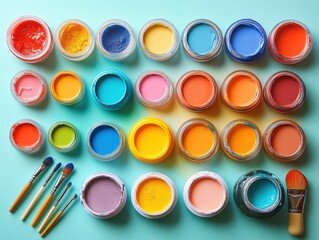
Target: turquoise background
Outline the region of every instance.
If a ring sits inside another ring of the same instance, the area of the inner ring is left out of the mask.
[[[79,190],[82,183],[90,174],[99,171],[110,171],[121,177],[126,184],[129,193],[134,181],[142,174],[149,171],[159,171],[168,175],[176,183],[180,197],[176,207],[170,216],[160,220],[147,220],[134,210],[129,198],[125,209],[116,217],[109,220],[100,220],[92,217],[84,211],[79,201],[72,206],[52,232],[48,235],[46,239],[96,239],[236,239],[294,239],[287,233],[287,202],[279,214],[269,219],[259,220],[247,217],[238,210],[231,195],[227,208],[218,216],[207,219],[197,217],[188,211],[182,200],[182,189],[188,177],[199,170],[211,170],[221,175],[228,184],[231,193],[236,180],[247,171],[255,169],[263,169],[273,172],[283,181],[288,170],[296,168],[302,170],[309,180],[309,191],[305,212],[305,232],[304,239],[318,239],[319,187],[318,175],[319,163],[318,132],[319,103],[318,58],[319,24],[318,5],[317,0],[299,1],[284,0],[250,1],[209,0],[183,1],[162,0],[158,1],[125,1],[117,0],[81,1],[77,0],[65,1],[22,1],[12,0],[0,2],[0,49],[1,69],[0,92],[1,99],[0,136],[1,147],[0,188],[0,238],[4,240],[31,239],[40,239],[37,231],[30,226],[35,210],[24,223],[20,221],[20,217],[47,174],[42,176],[34,187],[29,196],[13,215],[8,210],[17,195],[44,157],[51,156],[64,164],[74,162],[76,171],[71,178],[73,185],[68,197]],[[171,21],[176,27],[180,35],[187,24],[196,18],[207,18],[215,22],[224,33],[230,24],[241,18],[253,18],[262,24],[268,34],[277,22],[287,19],[297,19],[306,24],[312,32],[314,45],[311,55],[303,62],[294,66],[284,66],[272,59],[268,52],[257,62],[245,65],[233,62],[223,51],[215,61],[205,64],[197,63],[187,58],[180,48],[176,57],[166,63],[158,63],[146,58],[139,49],[130,61],[119,63],[112,62],[104,58],[96,49],[89,59],[79,63],[66,60],[55,49],[51,57],[43,63],[31,65],[20,61],[11,54],[6,45],[6,31],[10,23],[19,16],[28,14],[34,15],[44,18],[54,33],[60,23],[71,18],[77,18],[87,23],[94,33],[105,20],[117,18],[127,21],[137,34],[141,28],[148,20],[159,17]],[[170,125],[175,133],[180,125],[186,120],[192,117],[204,117],[212,121],[220,132],[229,121],[238,118],[247,118],[255,122],[260,128],[262,132],[269,123],[278,118],[292,118],[299,122],[306,133],[308,142],[305,154],[296,162],[285,164],[274,161],[263,152],[253,161],[242,163],[232,161],[220,150],[212,160],[203,164],[192,163],[182,158],[175,149],[169,159],[156,165],[147,165],[136,160],[130,153],[127,147],[119,160],[107,163],[97,161],[87,151],[85,141],[87,130],[94,122],[106,120],[118,123],[127,135],[131,126],[139,119],[148,116],[161,117]],[[270,75],[279,70],[292,70],[303,78],[307,88],[307,100],[301,110],[289,115],[278,115],[264,105],[249,113],[238,114],[226,109],[219,101],[211,110],[204,113],[191,113],[181,108],[176,101],[166,110],[152,110],[144,108],[134,97],[123,110],[116,112],[108,112],[98,107],[90,95],[90,81],[103,70],[115,68],[124,71],[133,83],[143,71],[154,69],[164,71],[175,84],[179,77],[188,70],[197,69],[205,70],[212,74],[220,86],[224,78],[233,70],[244,69],[253,71],[264,84]],[[75,106],[61,106],[50,95],[45,103],[38,107],[26,107],[17,102],[10,93],[10,81],[17,72],[24,69],[31,69],[40,72],[48,83],[57,72],[63,70],[73,70],[82,77],[87,87],[84,102]],[[12,123],[23,118],[30,118],[39,122],[46,132],[53,123],[63,120],[72,122],[81,132],[81,144],[76,152],[68,154],[57,153],[47,142],[43,151],[34,155],[26,155],[14,149],[9,142],[8,134]],[[51,188],[52,183],[45,193],[45,197]]]

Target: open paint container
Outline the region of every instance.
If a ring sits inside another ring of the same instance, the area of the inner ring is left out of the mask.
[[[291,72],[287,71],[281,71],[272,75],[268,80],[265,85],[264,90],[264,99],[267,105],[276,111],[282,113],[289,113],[295,111],[301,107],[305,100],[306,92],[306,88],[304,83],[301,78],[297,75]]]
[[[167,176],[161,173],[157,172],[149,172],[139,177],[135,182],[132,188],[131,195],[131,199],[133,206],[138,213],[147,218],[152,219],[156,219],[164,217],[171,213],[175,207],[177,202],[178,194],[175,185],[171,179]]]
[[[285,196],[284,189],[278,177],[271,173],[263,170],[255,170],[247,173],[241,176],[237,181],[234,187],[234,199],[237,206],[244,214],[250,217],[261,218],[265,218],[270,217],[275,215],[279,212],[283,205],[285,200]]]
[[[44,140],[45,136],[42,130],[42,129],[38,123],[32,120],[28,119],[23,119],[13,124],[10,130],[10,140],[12,145],[17,149],[23,152],[28,153],[34,153],[40,150],[44,143]]]
[[[123,182],[120,178],[113,174],[108,172],[100,172],[92,175],[86,179],[81,188],[81,192],[80,197],[83,207],[88,213],[97,218],[105,219],[113,217],[119,213],[124,207],[126,203],[127,197],[127,191],[125,186]]]
[[[88,132],[87,137],[87,145],[90,152],[93,156],[100,160],[105,161],[110,161],[115,159],[119,157],[123,150],[125,146],[125,136],[123,131],[117,125],[107,122],[98,122],[91,127]]]
[[[300,62],[306,58],[310,54],[312,47],[312,38],[309,29],[305,25],[298,21],[292,20],[287,20],[281,22],[274,27],[270,33],[268,39],[269,50],[271,54],[275,59],[281,63],[286,64],[295,64]]]
[[[263,136],[263,140],[264,148],[269,155],[273,158],[279,161],[284,162],[288,162],[293,161],[300,157],[304,151],[306,146],[306,137],[304,132],[300,126],[296,122],[289,120],[281,120],[273,122],[269,125],[265,131]]]
[[[7,44],[10,50],[16,57],[25,62],[30,63],[37,63],[42,62],[48,58],[51,54],[54,46],[51,31],[47,24],[41,19],[37,17],[33,16],[24,16],[15,20],[9,27],[7,31]]]
[[[221,136],[221,144],[224,151],[229,157],[235,160],[242,161],[250,160],[257,156],[262,146],[262,141],[261,137],[260,132],[256,125],[250,121],[241,119],[232,121],[226,125],[222,131]]]
[[[217,174],[213,172],[206,171],[202,171],[192,175],[187,181],[184,187],[183,195],[185,204],[190,211],[194,214],[200,217],[211,217],[217,215],[222,212],[227,205],[229,200],[229,196],[228,187],[226,183],[222,177]]]
[[[199,118],[195,118],[187,121],[182,124],[178,130],[176,137],[177,145],[178,149],[182,156],[189,160],[196,162],[204,162],[212,158],[218,149],[219,143],[219,139],[217,130],[212,123],[204,119]]]

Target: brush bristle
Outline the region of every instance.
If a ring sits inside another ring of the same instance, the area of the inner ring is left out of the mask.
[[[58,163],[55,167],[53,171],[55,172],[61,167],[61,163]]]
[[[53,158],[52,157],[48,157],[44,159],[42,163],[47,166],[51,165],[53,161]]]
[[[286,184],[288,189],[307,189],[308,185],[308,182],[306,178],[300,171],[296,170],[292,170],[288,172],[286,176]]]
[[[73,197],[73,201],[74,200],[77,198],[77,194],[76,193]]]
[[[72,170],[73,172],[74,166],[72,163],[69,163],[64,167],[63,172],[63,173],[67,175],[71,174]]]
[[[69,182],[66,187],[68,188],[71,187],[72,183],[70,182]]]

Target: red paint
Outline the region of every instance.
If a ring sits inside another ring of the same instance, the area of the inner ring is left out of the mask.
[[[277,104],[282,105],[290,105],[294,103],[300,94],[301,88],[300,82],[290,76],[281,76],[277,78],[276,79],[272,85],[271,90],[272,97]]]
[[[14,128],[12,132],[12,139],[18,147],[23,148],[36,148],[41,142],[41,134],[38,128],[34,125],[30,123],[24,123],[18,124],[13,127]]]

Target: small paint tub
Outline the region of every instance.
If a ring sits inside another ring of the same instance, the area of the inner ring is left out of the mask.
[[[263,135],[263,142],[264,148],[269,155],[276,160],[283,162],[288,162],[293,161],[297,159],[301,156],[305,149],[306,145],[306,137],[304,132],[300,126],[296,122],[289,120],[280,120],[272,123],[267,127]]]
[[[178,80],[176,87],[176,94],[178,102],[185,108],[192,111],[201,111],[205,110],[210,107],[214,104],[217,98],[218,92],[218,87],[213,77],[206,72],[198,70],[194,70],[186,73]]]
[[[128,143],[131,153],[139,160],[146,163],[156,163],[165,160],[170,154],[174,146],[174,137],[171,128],[163,121],[159,119],[155,118],[144,118],[134,124],[130,131],[128,138]]]
[[[132,188],[131,195],[131,199],[133,206],[138,213],[143,216],[150,219],[157,219],[162,218],[166,216],[172,212],[176,205],[178,196],[177,190],[175,185],[171,179],[167,176],[161,173],[157,172],[150,172],[144,174],[137,179],[134,184]]]
[[[234,60],[238,62],[247,63],[255,61],[263,55],[266,49],[267,45],[267,36],[265,31],[263,27],[257,22],[251,19],[242,19],[233,23],[226,31],[224,40],[226,53]]]
[[[178,130],[176,136],[177,145],[178,149],[182,156],[189,160],[196,162],[204,162],[212,158],[215,154],[218,149],[219,143],[219,139],[217,130],[214,125],[210,122],[204,119],[199,118],[195,118],[187,121],[182,124]]]
[[[229,194],[228,187],[226,183],[222,177],[217,174],[213,172],[207,171],[202,171],[194,174],[189,178],[185,184],[183,194],[184,202],[188,209],[194,214],[200,217],[211,217],[220,214],[224,210],[228,203],[229,199]]]
[[[61,71],[54,76],[51,82],[50,87],[51,93],[55,100],[64,105],[73,105],[79,102],[83,99],[85,90],[85,86],[83,82],[79,76],[75,73],[70,71]]]
[[[25,62],[30,63],[39,63],[45,61],[51,54],[53,50],[54,45],[51,31],[47,24],[41,19],[37,17],[33,16],[22,16],[14,21],[9,27],[7,31],[7,44],[10,50],[16,57]]]
[[[87,145],[90,152],[94,157],[100,160],[105,161],[110,161],[115,159],[119,157],[123,151],[125,144],[125,137],[124,133],[121,128],[114,124],[106,122],[98,122],[91,127],[88,132],[87,137]]]
[[[173,57],[176,53],[178,49],[179,45],[179,40],[177,31],[171,23],[166,20],[162,19],[153,19],[146,23],[142,28],[139,34],[139,43],[140,47],[145,55],[150,58],[159,62],[168,60]]]
[[[274,110],[281,113],[289,113],[295,111],[301,107],[305,100],[306,92],[306,88],[304,83],[300,77],[294,73],[287,71],[281,71],[272,75],[268,80],[265,85],[263,95],[264,95],[264,99],[267,105]]]
[[[107,110],[118,110],[124,107],[128,101],[132,93],[132,86],[127,76],[123,72],[116,70],[107,70],[99,74],[93,79],[91,87],[94,100],[102,107]]]
[[[136,38],[133,30],[131,26],[127,23],[121,20],[114,19],[104,22],[98,30],[96,36],[96,43],[98,48],[103,55],[107,58],[114,61],[121,61],[126,59],[130,57],[134,52],[136,48]]]
[[[10,139],[11,143],[16,149],[26,153],[34,153],[40,150],[44,144],[44,140],[45,136],[43,131],[39,124],[35,121],[28,119],[22,119],[13,124],[10,130]]]
[[[112,218],[121,212],[124,207],[126,203],[127,197],[127,191],[125,186],[122,180],[117,176],[109,172],[99,172],[94,174],[93,174],[86,179],[81,188],[80,198],[84,209],[91,215],[97,218],[104,219]]]
[[[17,73],[13,78],[11,82],[11,92],[15,99],[21,103],[27,106],[32,106],[36,105],[40,103],[45,99],[47,92],[46,82],[45,81],[41,75],[33,71],[29,70],[25,70]]]
[[[222,131],[221,136],[221,144],[224,151],[228,156],[234,160],[243,161],[250,160],[257,156],[262,146],[262,142],[260,132],[257,126],[253,122],[246,120],[239,119],[232,121],[226,125]]]
[[[56,32],[56,38],[55,40],[57,47],[62,55],[66,58],[72,61],[80,61],[85,59],[89,57],[93,51],[95,45],[93,35],[89,27],[83,22],[79,20],[75,19],[69,19],[71,20],[64,21],[58,28]]]
[[[148,107],[156,108],[157,107],[161,107],[168,103],[171,99],[173,94],[173,86],[168,76],[163,73],[159,71],[148,71],[141,74],[137,80],[135,86],[136,95],[138,100],[144,105]]]
[[[199,19],[193,21],[187,25],[183,32],[182,37],[182,41],[183,49],[187,56],[196,61],[201,62],[207,62],[212,60],[217,57],[220,53],[222,49],[223,37],[221,32],[218,26],[214,23],[206,19]]]
[[[257,76],[252,73],[248,71],[243,70],[239,70],[233,72],[226,77],[221,87],[221,91],[220,91],[222,102],[228,107],[232,110],[239,112],[244,112],[252,110],[260,104],[262,96],[262,86]]]
[[[50,128],[48,134],[48,140],[51,146],[58,151],[64,153],[73,151],[79,145],[80,137],[78,132],[76,128],[73,124],[63,121],[53,124]]]
[[[270,33],[268,39],[269,50],[272,56],[278,61],[283,64],[295,64],[300,62],[306,58],[310,54],[312,47],[312,39],[311,34],[308,28],[302,23],[298,21],[292,20],[287,20],[281,22],[274,27]]]
[[[284,189],[278,177],[271,173],[263,170],[255,170],[247,173],[241,176],[237,181],[234,187],[234,199],[237,206],[244,214],[250,217],[261,218],[265,218],[273,216],[277,214],[281,209],[284,203],[285,199]]]

